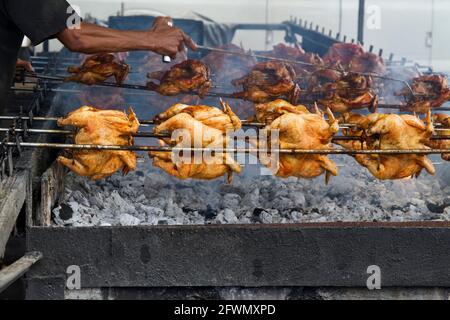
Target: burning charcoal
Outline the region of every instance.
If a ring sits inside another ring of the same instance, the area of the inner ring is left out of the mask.
[[[61,204],[60,209],[61,207],[59,216],[62,220],[66,221],[72,218],[73,216],[73,211],[71,207],[65,204]]]
[[[256,207],[259,205],[260,201],[260,193],[258,188],[256,188],[247,194],[246,194],[242,200],[242,206],[255,207]]]
[[[436,213],[443,213],[445,208],[447,207],[447,205],[442,203],[441,204],[437,204],[432,202],[428,202],[427,200],[426,205],[427,207],[431,212]]]
[[[119,220],[121,225],[124,226],[135,226],[140,224],[140,220],[137,218],[129,214],[128,214],[125,213],[120,215],[120,219]]]
[[[232,209],[237,208],[239,207],[242,200],[240,196],[238,194],[232,193],[228,193],[223,196],[222,201],[221,207],[225,209],[227,208]]]
[[[238,222],[238,220],[235,214],[232,210],[228,209],[225,209],[223,212],[224,218],[227,223],[229,223],[234,224]]]
[[[214,219],[212,218],[216,217],[216,210],[215,210],[209,205],[206,206],[208,207],[204,210],[200,210],[199,213],[202,216],[207,220]],[[223,213],[222,216],[223,218]],[[217,218],[218,220],[218,215]]]
[[[136,175],[140,177],[144,177],[146,175],[141,171],[136,171],[135,174]]]

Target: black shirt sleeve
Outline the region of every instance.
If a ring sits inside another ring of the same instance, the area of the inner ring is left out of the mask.
[[[58,33],[69,27],[67,23],[72,23],[74,15],[78,17],[70,5],[66,0],[3,0],[5,3],[5,8],[9,17],[18,28],[36,45],[47,39],[52,38]]]

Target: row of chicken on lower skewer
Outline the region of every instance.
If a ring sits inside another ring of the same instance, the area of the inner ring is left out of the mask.
[[[450,140],[431,140],[434,130],[433,122],[437,120],[444,129],[435,134],[450,134],[450,116],[441,114],[431,117],[431,112],[427,112],[426,123],[414,115],[378,114],[362,115],[347,113],[337,120],[328,108],[326,112],[327,117],[317,108],[312,112],[302,105],[295,106],[283,100],[276,100],[268,103],[255,105],[255,121],[266,124],[261,132],[263,139],[250,139],[249,143],[256,148],[266,149],[325,150],[333,149],[332,142],[335,135],[339,130],[339,121],[351,125],[342,131],[345,136],[356,137],[358,141],[340,141],[334,142],[349,150],[426,150],[430,148],[450,150]],[[233,173],[240,173],[241,167],[232,155],[222,150],[230,143],[228,133],[241,129],[242,123],[227,103],[222,102],[222,109],[201,105],[193,106],[177,103],[155,118],[156,125],[153,130],[155,134],[168,133],[167,137],[160,140],[161,145],[190,147],[211,148],[220,150],[210,155],[208,161],[202,156],[198,162],[191,153],[175,160],[173,152],[149,152],[153,165],[178,178],[213,179],[227,174],[230,180]],[[128,114],[120,111],[101,110],[85,106],[58,120],[58,126],[73,126],[78,128],[74,138],[76,144],[112,145],[129,146],[133,145],[133,138],[141,124],[131,109]],[[96,179],[106,178],[121,169],[125,175],[136,168],[136,153],[129,151],[110,151],[76,150],[70,155],[59,156],[58,162],[80,175]],[[330,177],[338,174],[338,169],[334,161],[325,154],[281,154],[274,158],[272,153],[258,153],[260,163],[272,169],[278,177],[287,177],[314,178],[325,173],[327,182]],[[426,154],[355,154],[354,159],[379,179],[399,179],[419,175],[423,168],[432,175],[436,171]],[[444,160],[450,160],[450,153],[441,155]],[[277,140],[271,139],[275,131],[279,134]],[[178,130],[177,136],[171,134]]]
[[[446,78],[440,74],[423,75],[413,70],[403,72],[399,79],[390,77],[392,72],[388,73],[382,59],[373,53],[365,52],[358,44],[338,43],[332,46],[322,59],[317,54],[306,53],[299,47],[289,47],[283,44],[277,45],[267,56],[277,60],[270,60],[259,63],[241,48],[229,44],[220,48],[229,53],[213,52],[207,55],[202,61],[186,60],[174,65],[168,70],[159,70],[148,73],[148,78],[154,80],[148,82],[147,88],[166,96],[193,93],[202,97],[207,94],[212,86],[211,73],[215,78],[215,83],[225,86],[231,84],[235,87],[242,87],[241,91],[233,93],[234,98],[247,100],[257,103],[265,103],[280,98],[286,99],[295,105],[299,100],[303,103],[314,102],[335,112],[343,113],[356,109],[368,109],[372,112],[376,112],[380,94],[390,81],[401,81],[403,86],[390,93],[400,98],[404,110],[425,113],[430,109],[437,108],[450,99],[450,91]],[[102,54],[88,57],[80,67],[70,67],[68,71],[73,74],[65,80],[92,85],[104,81],[110,77],[115,77],[117,84],[121,85],[126,78],[130,69],[128,65],[117,59],[111,54]]]

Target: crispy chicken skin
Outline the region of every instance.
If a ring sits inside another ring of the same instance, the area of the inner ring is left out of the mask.
[[[295,71],[290,65],[275,61],[268,61],[266,62],[258,63],[248,75],[240,79],[233,80],[232,85],[237,86],[242,85],[244,91],[235,93],[235,97],[259,103],[268,102],[275,99],[284,97],[288,99],[290,102],[295,103],[298,99],[300,91],[298,86],[294,81],[296,77]]]
[[[211,82],[209,69],[205,64],[200,61],[194,60],[186,60],[174,66],[168,71],[154,72],[149,74],[147,78],[159,80],[159,84],[151,81],[147,84],[148,88],[161,94],[167,96],[172,96],[184,93],[195,93],[202,97],[207,94],[212,84]]]
[[[88,57],[80,67],[76,66],[72,66],[68,68],[68,72],[73,74],[65,79],[65,81],[70,82],[77,82],[89,85],[93,85],[104,82],[113,75],[117,84],[121,85],[128,76],[130,69],[128,65],[118,59],[112,54],[99,54]]]
[[[171,134],[177,131],[177,135],[160,142],[164,145],[167,144],[171,146],[186,147],[223,148],[227,147],[228,143],[225,133],[228,130],[236,130],[241,128],[240,120],[236,117],[227,104],[223,103],[224,112],[214,107],[202,106],[187,106],[179,104],[174,106],[165,112],[157,117],[159,121],[164,121],[154,128],[154,133],[167,133]],[[153,165],[157,166],[169,174],[181,179],[186,179],[190,178],[197,179],[209,180],[217,178],[227,174],[229,183],[231,181],[233,172],[240,173],[241,169],[240,165],[228,154],[219,152],[209,155],[201,154],[201,159],[196,159],[190,155],[181,159],[176,159],[172,158],[172,154],[168,152],[150,152],[149,154],[153,161]]]
[[[210,127],[220,130],[225,133],[229,130],[233,130],[235,131],[241,129],[242,125],[239,118],[227,103],[221,101],[222,110],[217,108],[203,105],[197,105],[175,104],[164,112],[157,115],[154,119],[156,123],[160,123],[169,119],[180,113],[186,113],[190,115],[195,119]]]
[[[76,144],[115,145],[129,146],[133,145],[133,135],[138,131],[139,123],[132,109],[129,109],[129,116],[124,112],[109,110],[100,110],[88,106],[84,106],[68,114],[68,116],[58,120],[58,126],[72,126],[79,129],[74,139]],[[89,177],[93,180],[103,179],[122,169],[124,175],[136,168],[136,156],[134,152],[128,151],[116,151],[104,150],[100,151],[92,150],[78,150],[73,152],[71,159],[62,156],[58,157],[57,161],[79,175]]]
[[[339,129],[338,122],[334,117],[331,111],[327,108],[328,122],[324,119],[324,115],[316,108],[316,113],[311,113],[301,108],[289,110],[290,105],[282,106],[278,101],[281,115],[263,129],[267,135],[273,134],[273,130],[277,130],[279,135],[279,148],[284,149],[300,149],[321,150],[332,149],[331,142],[332,138]],[[311,154],[312,155],[292,154],[280,154],[278,160],[274,159],[270,156],[261,154],[260,159],[261,163],[272,168],[276,168],[276,176],[285,178],[292,176],[303,178],[314,178],[326,173],[326,184],[331,177],[338,175],[338,169],[335,163],[325,155]]]
[[[434,129],[431,119],[431,113],[427,112],[427,125],[417,117],[412,115],[382,114],[372,114],[367,116],[348,114],[343,115],[344,122],[358,125],[359,129],[353,130],[345,130],[344,134],[352,136],[360,136],[363,142],[355,141],[341,141],[336,143],[348,149],[379,150],[384,150],[397,149],[401,150],[416,149],[429,149],[426,145],[433,133]],[[419,175],[424,168],[429,174],[435,174],[435,170],[433,165],[426,155],[412,154],[387,155],[373,154],[358,154],[354,156],[357,162],[365,167],[377,178],[382,180],[391,179],[402,179]]]
[[[418,113],[426,113],[428,110],[441,107],[443,103],[450,100],[450,90],[448,87],[448,80],[442,75],[435,74],[433,75],[425,75],[414,78],[411,85],[411,89],[415,95],[413,95],[409,89],[405,87],[404,89],[396,94],[405,97],[407,101],[406,107],[404,107],[404,111],[410,111]]]
[[[260,123],[270,124],[276,119],[284,114],[288,113],[301,114],[305,114],[309,113],[308,109],[302,105],[295,106],[286,101],[281,99],[276,100],[271,102],[260,104],[255,105],[255,113],[256,111],[255,120]]]
[[[447,130],[441,130],[436,132],[436,135],[450,135],[450,115],[446,114],[434,114],[432,118],[434,123],[439,123],[442,125],[442,129],[449,129]],[[434,149],[450,149],[450,139],[445,139],[447,140],[431,140],[426,144],[430,147]],[[442,159],[448,161],[450,161],[450,153],[446,153],[441,155]]]

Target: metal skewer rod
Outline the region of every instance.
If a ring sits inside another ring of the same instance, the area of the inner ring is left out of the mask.
[[[23,133],[25,132],[33,134],[51,134],[70,135],[74,135],[78,133],[73,130],[51,129],[38,129],[4,128],[0,128],[0,132],[16,132]],[[161,133],[145,132],[138,132],[135,134],[133,134],[133,137],[150,138],[155,138],[159,139],[166,138],[171,138],[170,134]],[[361,141],[361,138],[356,136],[336,136],[332,138],[332,141]],[[437,135],[430,138],[430,140],[450,140],[450,135]],[[250,139],[253,137],[241,137],[237,136],[236,139]]]
[[[265,127],[267,124],[251,121],[253,120],[240,119],[243,126]],[[9,120],[13,121],[22,120],[30,120],[30,116],[0,116],[0,120]],[[62,117],[42,117],[36,116],[31,118],[33,122],[34,121],[42,122],[51,121],[57,121]],[[153,120],[139,120],[140,125],[144,127],[156,125],[160,123]],[[347,123],[340,123],[339,126],[340,129],[348,129],[351,127],[357,127],[357,124]],[[434,123],[435,129],[437,131],[445,131],[450,130],[449,128],[440,128],[441,124],[439,123]]]
[[[35,134],[52,134],[71,135],[75,135],[77,132],[73,130],[49,129],[18,129],[4,128],[0,128],[0,132],[11,132],[11,131],[23,133],[24,132]],[[159,138],[157,139],[166,138],[171,138],[171,135],[162,133],[163,134],[148,132],[138,132],[132,136],[134,137],[151,138]],[[361,141],[361,138],[356,136],[336,136],[331,139],[334,141]],[[429,138],[431,140],[450,140],[450,135],[437,135]],[[250,137],[242,137],[246,139],[250,139]],[[234,138],[240,139],[240,136]]]
[[[408,154],[435,154],[450,153],[450,149],[428,149],[388,150],[351,150],[341,149],[319,150],[289,149],[271,149],[243,148],[188,148],[164,146],[131,146],[109,145],[94,145],[88,144],[84,145],[78,144],[49,143],[20,142],[19,145],[25,148],[41,148],[64,149],[87,150],[100,150],[123,151],[137,151],[170,152],[195,152],[228,153],[263,153],[300,154],[320,154],[324,155],[331,154],[345,154],[349,155],[362,154],[385,154],[389,155]],[[2,145],[9,147],[13,147],[17,146],[17,143],[13,142],[3,142]]]

